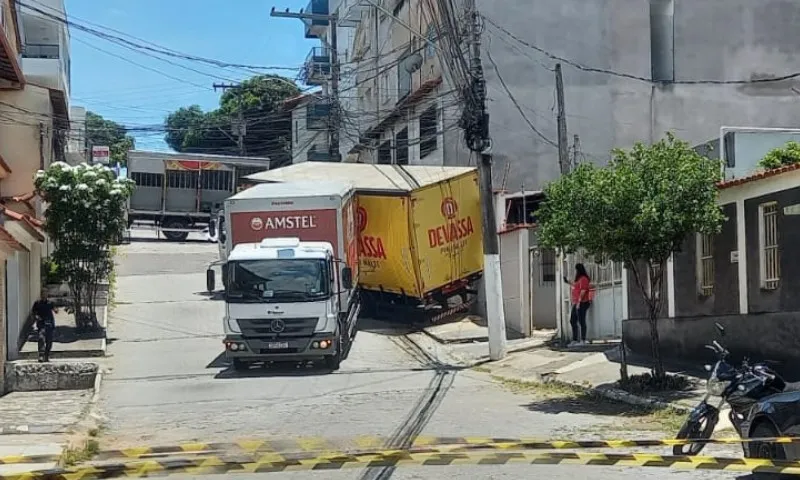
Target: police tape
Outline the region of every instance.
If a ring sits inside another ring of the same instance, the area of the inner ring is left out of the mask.
[[[257,453],[312,452],[332,454],[337,453],[345,454],[355,452],[380,450],[386,445],[388,438],[377,436],[358,436],[343,438],[303,437],[292,439],[248,439],[231,442],[197,442],[157,446],[143,446],[101,451],[94,456],[93,460],[138,459],[185,455],[206,455],[228,452]],[[766,443],[800,443],[800,437],[751,438],[689,439],[621,440],[545,440],[533,438],[470,437],[417,437],[410,451],[421,453],[453,452],[475,450],[556,450],[579,449],[603,449],[669,447],[696,443],[705,444],[737,444],[757,442]],[[60,455],[15,455],[0,457],[0,465],[58,462]]]
[[[98,460],[104,460],[116,458],[142,458],[186,454],[196,454],[238,451],[247,453],[288,452],[348,452],[383,449],[389,438],[377,436],[358,436],[346,438],[303,437],[292,439],[256,439],[211,443],[197,442],[174,445],[133,447],[122,449],[100,451],[94,458]],[[425,452],[484,449],[499,450],[553,450],[576,449],[602,449],[664,447],[694,444],[737,444],[757,442],[766,443],[800,443],[800,437],[753,438],[749,439],[735,438],[703,439],[605,440],[545,440],[534,438],[470,437],[417,437],[411,448],[426,447]]]
[[[586,453],[560,453],[506,452],[414,453],[399,449],[356,454],[312,455],[308,452],[277,458],[272,454],[245,459],[214,456],[193,459],[153,460],[124,463],[115,463],[36,471],[0,476],[0,480],[83,480],[104,479],[122,476],[148,477],[180,474],[201,475],[243,473],[275,473],[297,471],[325,471],[358,468],[382,467],[441,466],[561,465],[584,466],[666,468],[689,470],[707,470],[746,473],[767,473],[800,475],[800,462],[758,459],[670,456],[640,453],[622,454]]]

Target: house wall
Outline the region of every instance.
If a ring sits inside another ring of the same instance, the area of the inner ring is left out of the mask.
[[[9,165],[13,172],[11,176],[0,182],[0,189],[4,197],[24,195],[34,190],[33,181],[36,171],[40,169],[40,151],[43,150],[45,166],[49,165],[52,155],[52,119],[53,113],[48,89],[27,84],[24,90],[16,91],[3,91],[0,98],[5,105],[0,105],[0,111],[3,115],[16,120],[15,122],[5,122],[0,129],[0,154]],[[22,113],[21,109],[33,113]]]
[[[308,130],[306,119],[308,103],[304,103],[292,111],[292,130],[293,134],[292,141],[292,163],[299,163],[307,161],[308,152],[314,147],[319,151],[327,152],[329,135],[328,130]]]
[[[647,304],[640,288],[631,269],[626,269],[624,274],[627,275],[628,297],[628,318],[648,318],[649,316]],[[661,311],[661,315],[666,316],[669,309],[669,302],[666,267],[662,270],[663,276],[661,294],[663,301]],[[644,263],[640,263],[638,270],[642,280],[647,286],[647,268]]]
[[[779,312],[800,312],[800,269],[800,258],[794,254],[794,246],[800,244],[800,216],[788,216],[783,213],[784,207],[800,203],[800,187],[745,200],[745,210],[747,249],[747,266],[748,304],[750,313]],[[777,288],[773,290],[761,289],[760,278],[759,231],[758,227],[759,204],[776,200],[778,207],[777,225],[780,256],[780,280]]]
[[[718,136],[721,125],[743,125],[765,127],[794,126],[800,113],[794,81],[744,85],[704,84],[658,84],[651,82],[650,13],[648,0],[611,0],[591,3],[584,0],[537,0],[506,2],[499,9],[496,1],[478,0],[480,12],[515,36],[516,40],[486,21],[483,62],[488,86],[490,126],[497,171],[510,166],[507,189],[538,188],[560,175],[555,144],[557,136],[556,117],[553,110],[555,81],[554,61],[524,42],[581,65],[642,78],[634,79],[582,70],[562,61],[568,135],[579,134],[584,161],[605,164],[613,147],[629,147],[636,141],[652,141],[670,131],[694,145]],[[676,81],[755,79],[792,73],[792,65],[800,65],[800,37],[794,34],[800,4],[783,0],[707,0],[674,0],[674,72]],[[499,81],[503,77],[513,100]],[[540,134],[532,131],[523,115]],[[491,64],[489,53],[497,66]]]
[[[737,251],[736,205],[732,203],[722,206],[723,212],[727,219],[723,224],[721,232],[713,238],[714,266],[714,286],[713,295],[703,297],[699,287],[697,242],[696,235],[692,235],[685,241],[683,249],[674,255],[675,309],[675,317],[687,317],[705,315],[726,315],[739,313],[739,304],[738,265],[731,262],[731,252]]]

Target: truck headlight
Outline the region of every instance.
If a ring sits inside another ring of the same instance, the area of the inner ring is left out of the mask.
[[[241,330],[236,319],[227,316],[223,318],[225,323],[226,321],[227,328],[233,333],[241,333]]]

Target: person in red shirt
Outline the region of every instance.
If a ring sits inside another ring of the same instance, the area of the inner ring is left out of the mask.
[[[587,311],[591,304],[591,289],[590,278],[583,264],[579,263],[574,266],[576,272],[574,281],[570,282],[568,278],[564,276],[564,281],[571,286],[571,302],[572,306],[571,310],[570,323],[572,328],[573,340],[569,345],[572,346],[586,344],[587,330],[587,326],[586,319]]]

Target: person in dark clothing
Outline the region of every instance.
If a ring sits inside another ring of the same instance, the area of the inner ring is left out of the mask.
[[[38,353],[40,362],[49,362],[55,329],[55,321],[54,314],[59,311],[52,302],[47,299],[46,291],[42,291],[40,298],[34,304],[31,312],[35,319],[38,336]]]
[[[579,263],[575,266],[576,273],[574,281],[570,282],[565,276],[563,280],[571,286],[571,310],[570,323],[572,328],[573,340],[569,346],[584,345],[587,343],[587,328],[586,315],[593,299],[593,291],[588,274],[583,264]]]

